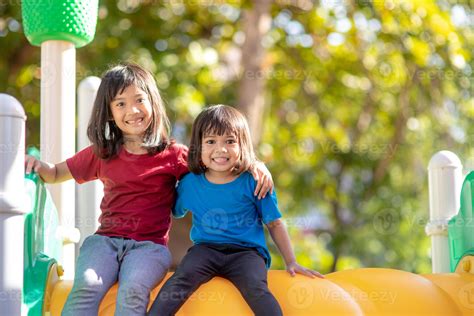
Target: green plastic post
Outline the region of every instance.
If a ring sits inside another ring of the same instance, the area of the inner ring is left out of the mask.
[[[61,40],[73,43],[76,47],[80,47],[84,46],[93,40],[97,21],[98,9],[98,0],[22,0],[22,12],[25,34],[30,43],[39,47],[42,42],[50,40]]]
[[[474,220],[473,216],[474,202],[474,171],[467,175],[464,181],[461,192],[461,200],[459,213],[450,220],[448,224],[448,235],[450,251],[450,264],[451,272],[454,272],[461,259],[467,255],[474,255]]]

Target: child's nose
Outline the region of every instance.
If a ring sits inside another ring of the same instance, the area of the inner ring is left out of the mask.
[[[218,149],[220,152],[227,152],[227,148],[225,144],[219,144]]]
[[[130,112],[136,114],[134,113],[139,113],[140,111],[140,110],[137,106],[133,105],[134,106],[131,106]]]

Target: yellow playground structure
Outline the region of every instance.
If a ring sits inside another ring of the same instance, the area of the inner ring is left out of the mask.
[[[420,275],[392,269],[368,268],[340,271],[326,275],[326,279],[310,279],[302,276],[290,277],[285,271],[269,270],[269,287],[281,305],[284,315],[441,315],[474,315],[474,233],[473,216],[474,194],[474,172],[469,173],[462,182],[462,164],[452,152],[443,151],[435,154],[429,163],[430,221],[425,230],[432,240],[433,274]],[[20,103],[9,95],[0,93],[0,315],[59,315],[72,285],[75,255],[74,243],[79,241],[78,230],[74,228],[75,219],[81,212],[75,209],[75,188],[72,182],[47,189],[36,174],[24,175],[25,137],[25,113]],[[98,0],[23,0],[22,6],[25,35],[32,44],[41,46],[41,135],[42,159],[48,161],[62,161],[76,151],[74,145],[75,105],[75,49],[92,41],[97,20]],[[226,279],[214,278],[196,291],[180,310],[178,315],[252,315],[251,311],[237,290]],[[116,284],[103,299],[99,315],[114,315],[117,288]],[[97,78],[86,78],[84,84],[90,99],[97,89]],[[79,195],[78,204],[85,203],[94,197]],[[28,153],[39,157],[40,153],[32,148]],[[161,283],[151,294],[153,299],[157,294]],[[79,227],[84,236],[91,232]]]

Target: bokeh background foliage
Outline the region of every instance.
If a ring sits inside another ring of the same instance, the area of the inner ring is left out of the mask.
[[[206,104],[224,103],[237,106],[249,115],[259,157],[266,162],[274,176],[281,208],[285,214],[299,261],[323,272],[367,266],[388,267],[423,273],[430,271],[429,249],[430,243],[423,230],[428,218],[427,163],[436,151],[446,149],[456,152],[462,159],[466,169],[474,166],[474,110],[472,81],[474,36],[473,1],[464,1],[300,0],[248,1],[228,0],[164,0],[101,0],[95,41],[77,51],[77,82],[90,75],[99,76],[111,64],[124,60],[138,62],[152,71],[165,98],[175,137],[186,144],[193,119]],[[27,42],[22,31],[21,2],[1,0],[0,8],[0,91],[13,95],[23,104],[27,113],[27,145],[39,145],[40,50]],[[284,268],[284,263],[275,255],[273,268]]]

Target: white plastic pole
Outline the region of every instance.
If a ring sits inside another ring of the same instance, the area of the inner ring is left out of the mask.
[[[85,238],[95,232],[98,227],[98,219],[100,215],[100,205],[103,194],[103,184],[99,181],[93,181],[80,185],[76,185],[76,219],[77,227],[80,231],[81,235],[80,241],[75,248],[79,248]],[[101,80],[99,77],[90,76],[81,81],[78,87],[78,128],[77,132],[78,144],[78,151],[90,145],[87,135],[87,128],[94,102]]]
[[[26,117],[22,105],[14,98],[5,94],[0,94],[0,310],[2,315],[20,315],[22,306],[23,266],[24,214],[26,210],[24,190],[25,132],[25,123]]]
[[[460,206],[460,196],[462,181],[462,165],[460,159],[453,153],[449,151],[440,151],[431,158],[428,168],[429,184],[429,192],[430,220],[425,229],[427,235],[431,237],[432,246],[431,250],[432,258],[432,273],[446,273],[450,272],[450,257],[447,231],[448,221],[457,214]]]
[[[73,43],[62,41],[45,41],[41,45],[41,160],[53,163],[58,163],[72,156],[75,152],[75,74],[76,70],[75,47]],[[72,242],[80,238],[74,228],[75,222],[75,186],[73,181],[67,181],[61,184],[55,184],[48,186],[59,213],[61,227],[58,231],[64,243],[61,261],[65,271],[64,278],[69,279],[74,279],[75,247]]]

